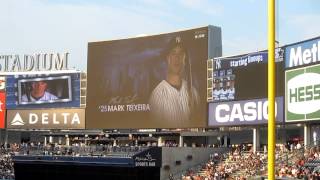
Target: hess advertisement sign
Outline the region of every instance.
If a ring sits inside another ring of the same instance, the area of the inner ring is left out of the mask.
[[[286,83],[286,109],[285,114],[287,122],[297,121],[318,120],[320,119],[320,64],[315,65],[297,69],[291,70],[286,71],[285,81]]]
[[[268,103],[267,99],[256,99],[252,100],[238,101],[219,103],[209,103],[209,126],[217,126],[250,125],[263,124],[267,124],[268,114]],[[275,106],[276,110],[275,112],[276,116],[276,121],[281,122],[283,121],[283,97],[276,97],[276,102]]]
[[[7,128],[10,129],[85,129],[85,109],[43,109],[41,110],[7,110]]]

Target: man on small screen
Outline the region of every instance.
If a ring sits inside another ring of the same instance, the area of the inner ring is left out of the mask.
[[[166,78],[159,83],[153,91],[150,97],[149,101],[151,109],[152,119],[167,125],[169,126],[173,124],[180,125],[188,124],[191,119],[191,116],[194,115],[195,108],[199,106],[199,98],[198,94],[196,90],[192,85],[191,76],[191,71],[190,62],[187,55],[187,51],[182,44],[180,37],[177,37],[170,42],[169,48],[166,54],[167,71]],[[186,77],[188,69],[190,78]],[[185,68],[187,67],[190,69]]]
[[[222,81],[220,84],[220,94],[219,99],[220,101],[224,101],[228,100],[228,92],[226,88],[226,80],[224,77]]]
[[[213,85],[213,92],[212,90],[213,101],[219,101],[220,91],[220,86],[219,88],[220,82],[218,79],[215,79]]]
[[[230,77],[230,79],[227,83],[228,100],[234,100],[235,98],[235,94],[234,81],[233,77]]]
[[[57,100],[58,98],[58,97],[48,92],[47,91],[47,87],[48,85],[46,81],[33,81],[35,82],[31,82],[31,90],[22,96],[21,99],[22,102],[31,102],[44,101]]]

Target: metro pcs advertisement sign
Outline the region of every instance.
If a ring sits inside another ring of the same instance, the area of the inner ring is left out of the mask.
[[[302,66],[310,65],[315,63],[319,63],[320,59],[320,37],[316,39],[307,41],[307,42],[300,43],[289,46],[286,47],[285,52],[285,67],[288,68],[292,68]]]
[[[268,120],[268,103],[267,99],[253,99],[255,100],[236,101],[220,103],[209,103],[209,126],[225,126],[244,125],[248,125],[267,124]],[[276,97],[276,105],[275,103],[276,111],[276,121],[281,122],[283,121],[283,97]]]

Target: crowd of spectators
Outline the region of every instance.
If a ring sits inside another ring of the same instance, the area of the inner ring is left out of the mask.
[[[214,180],[227,179],[242,180],[259,176],[260,177],[267,177],[267,152],[257,152],[255,153],[247,148],[234,147],[232,151],[221,154],[217,153],[210,155],[210,160],[197,168],[187,170],[181,177],[181,179],[186,180],[190,179],[197,180]],[[28,143],[16,144],[2,145],[0,149],[0,179],[14,179],[14,171],[11,156],[16,154],[25,155],[33,155],[33,153],[39,153],[36,155],[65,155],[80,156],[84,155],[89,156],[97,155],[102,156],[110,155],[114,154],[118,156],[120,154],[133,154],[141,151],[148,147],[138,146],[118,146],[97,144],[93,145],[75,144],[71,146],[66,146],[55,144],[46,144],[46,146],[40,143]],[[287,179],[293,178],[298,179],[320,179],[320,146],[314,146],[306,148],[298,142],[295,146],[289,145],[278,144],[276,151],[276,160],[275,173],[276,177]],[[178,145],[169,143],[164,146],[174,147]]]
[[[12,158],[11,160],[11,155],[7,152],[2,151],[0,157],[0,179],[14,179],[14,172]]]
[[[216,153],[211,155],[210,156],[210,160],[206,163],[200,166],[200,168],[190,169],[185,172],[182,176],[181,179],[184,180],[204,180],[219,179],[228,178],[228,173],[223,168],[225,167],[221,166],[221,164],[222,160],[226,158],[226,154],[220,154]]]
[[[247,178],[245,177],[252,177],[261,174],[261,172],[265,172],[265,166],[264,164],[266,159],[266,155],[258,153],[257,154],[250,152],[243,152],[239,149],[241,148],[237,148],[232,151],[224,154],[220,154],[216,153],[212,156],[211,154],[210,160],[202,166],[201,170],[196,173],[192,172],[188,172],[182,176],[183,180],[191,179],[198,180],[212,180],[229,179],[242,180]]]
[[[3,180],[10,180],[14,179],[14,173],[13,162],[11,157],[13,153],[17,151],[19,149],[19,145],[17,144],[10,144],[12,145],[8,145],[7,147],[3,145],[0,148],[0,179]]]
[[[309,179],[320,179],[320,147],[318,146],[314,146],[306,148],[302,148],[302,147],[299,142],[298,144],[293,147],[289,149],[285,147],[283,147],[280,151],[279,160],[281,156],[285,155],[286,160],[281,160],[276,167],[276,176],[283,178]]]
[[[103,145],[95,145],[87,146],[83,144],[76,144],[71,146],[67,146],[56,144],[58,143],[52,144],[47,143],[45,147],[42,143],[34,143],[23,143],[19,144],[17,143],[2,145],[0,148],[0,180],[14,180],[14,169],[13,165],[12,156],[17,155],[62,155],[69,156],[67,155],[74,156],[96,156],[94,155],[105,156],[110,155],[131,157],[130,156],[147,148],[148,147],[139,146],[135,147],[129,146],[119,147],[121,146]]]
[[[254,153],[251,151],[242,151],[242,148],[237,147],[230,152],[223,154],[216,154],[205,164],[202,167],[199,171],[188,171],[182,175],[182,180],[217,180],[224,179],[241,180],[257,178],[267,178],[267,152],[258,152]],[[276,159],[275,174],[277,178],[288,179],[320,179],[320,146],[316,146],[305,148],[299,142],[293,146],[291,145],[277,144],[276,149]]]

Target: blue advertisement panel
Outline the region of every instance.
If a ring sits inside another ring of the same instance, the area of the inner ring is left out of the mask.
[[[208,91],[208,96],[211,102],[233,101],[265,98],[267,94],[267,68],[268,56],[267,51],[262,51],[260,52],[240,55],[231,57],[215,58],[213,62],[212,73],[208,82],[208,88],[210,88],[210,91]],[[276,91],[278,96],[283,96],[283,86],[281,86],[284,80],[283,61],[276,61],[276,81],[278,85]],[[279,56],[278,60],[282,59]]]
[[[249,66],[252,64],[265,63],[269,62],[268,61],[268,56],[267,51],[261,51],[263,52],[258,52],[254,53],[246,54],[238,56],[229,57],[225,58],[216,58],[215,61],[215,69],[226,69]]]
[[[267,124],[268,120],[268,103],[267,99],[253,99],[255,100],[235,101],[215,103],[209,103],[209,123],[208,121],[209,126],[231,126],[246,125],[250,125]],[[283,97],[276,97],[276,122],[283,122]]]
[[[66,107],[80,107],[80,73],[65,73],[63,74],[40,74],[18,75],[11,75],[7,76],[6,89],[7,109],[30,109]]]
[[[320,62],[320,37],[314,39],[299,43],[287,46],[285,49],[285,67],[288,68],[292,68],[304,66],[313,64],[318,63]]]

